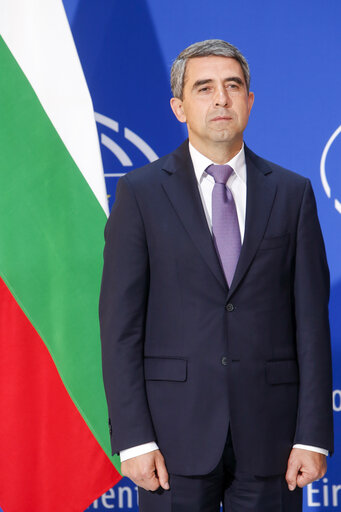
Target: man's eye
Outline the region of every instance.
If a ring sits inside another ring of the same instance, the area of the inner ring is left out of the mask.
[[[209,91],[209,87],[203,87],[199,89],[199,92],[205,92]]]

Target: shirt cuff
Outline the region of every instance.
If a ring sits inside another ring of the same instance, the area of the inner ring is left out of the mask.
[[[157,444],[154,442],[150,442],[139,445],[120,451],[120,458],[121,462],[123,462],[129,459],[154,451],[159,449]]]
[[[300,444],[296,444],[292,447],[294,448],[303,449],[311,451],[322,454],[326,456],[328,456],[329,453],[328,450],[313,446]]]

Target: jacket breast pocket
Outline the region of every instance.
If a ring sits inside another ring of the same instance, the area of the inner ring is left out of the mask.
[[[259,247],[259,250],[268,250],[275,249],[288,246],[289,241],[290,237],[289,233],[283,235],[265,238],[262,241]]]
[[[164,357],[146,357],[144,361],[144,368],[145,380],[175,381],[182,382],[186,381],[187,377],[187,359]]]
[[[266,361],[266,378],[268,383],[273,385],[286,384],[295,384],[299,382],[299,376],[298,365],[296,360],[280,360],[276,361]]]

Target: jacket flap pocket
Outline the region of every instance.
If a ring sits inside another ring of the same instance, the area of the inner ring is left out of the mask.
[[[281,360],[277,361],[266,361],[266,373],[267,383],[273,384],[298,383],[299,379],[298,365],[296,360]]]
[[[266,238],[263,239],[259,247],[260,250],[263,250],[274,249],[287,246],[290,236],[288,232],[287,234],[279,236],[272,237]]]
[[[185,381],[187,378],[187,360],[178,358],[170,358],[150,357],[146,357],[144,361],[144,371],[146,380],[157,380],[180,381]]]

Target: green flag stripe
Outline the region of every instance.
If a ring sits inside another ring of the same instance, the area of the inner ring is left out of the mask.
[[[2,114],[2,129],[0,133],[0,187],[1,193],[0,212],[2,220],[0,224],[0,273],[24,311],[47,345],[65,385],[77,406],[106,453],[110,454],[108,435],[104,419],[107,414],[101,374],[98,316],[98,300],[102,260],[103,232],[106,216],[41,106],[32,88],[2,39],[0,45],[0,59],[2,66],[0,81],[0,106]]]

